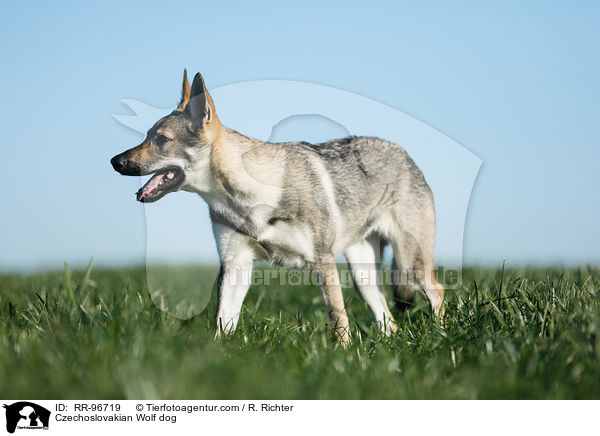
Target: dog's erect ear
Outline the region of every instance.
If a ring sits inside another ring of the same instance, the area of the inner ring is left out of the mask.
[[[191,93],[191,89],[187,76],[187,71],[188,70],[184,69],[182,89],[182,96],[181,101],[177,109],[177,110],[181,111],[185,110],[188,103],[190,99]]]
[[[187,108],[195,120],[208,123],[217,117],[216,116],[212,99],[205,87],[204,81],[200,73],[197,73],[194,78],[191,89],[191,97]]]

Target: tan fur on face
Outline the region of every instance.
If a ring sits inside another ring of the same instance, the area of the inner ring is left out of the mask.
[[[141,166],[146,166],[153,162],[155,158],[152,154],[151,149],[151,144],[146,141],[128,151],[128,155],[129,153],[128,159],[132,161],[137,162]]]

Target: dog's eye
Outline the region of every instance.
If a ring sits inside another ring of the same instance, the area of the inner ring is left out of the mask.
[[[158,135],[154,138],[153,142],[159,147],[161,147],[165,144],[171,140],[167,137],[163,135]]]

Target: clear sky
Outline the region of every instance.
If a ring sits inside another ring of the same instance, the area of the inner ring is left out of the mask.
[[[93,255],[101,265],[138,264],[144,262],[146,233],[143,207],[132,199],[140,181],[118,176],[107,162],[113,155],[140,142],[142,136],[118,123],[111,115],[129,112],[119,100],[130,97],[164,109],[178,103],[182,68],[202,72],[209,88],[251,80],[278,79],[310,82],[344,89],[399,109],[451,137],[484,160],[472,196],[465,229],[464,262],[500,265],[504,257],[511,263],[561,264],[596,263],[600,262],[600,207],[598,200],[600,149],[600,3],[596,2],[346,2],[332,3],[303,1],[294,6],[280,2],[198,3],[153,2],[39,3],[12,2],[1,7],[0,30],[2,98],[0,102],[2,133],[3,187],[0,211],[0,270],[61,269],[63,261],[82,265]],[[215,259],[211,241],[202,261]]]

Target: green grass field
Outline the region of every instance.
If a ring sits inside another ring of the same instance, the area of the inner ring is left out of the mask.
[[[16,399],[150,399],[381,399],[600,398],[600,269],[571,270],[539,269],[502,271],[490,269],[465,269],[461,290],[447,292],[447,328],[443,331],[433,325],[428,307],[422,299],[408,312],[396,314],[402,331],[389,340],[380,336],[371,323],[367,310],[351,288],[344,291],[351,321],[355,329],[354,344],[347,350],[337,347],[326,327],[326,317],[317,287],[253,286],[249,292],[238,332],[229,339],[213,341],[214,294],[206,311],[188,321],[175,318],[155,307],[145,287],[144,269],[75,271],[27,276],[0,275],[0,397]],[[212,287],[217,269],[203,268],[204,286]]]

